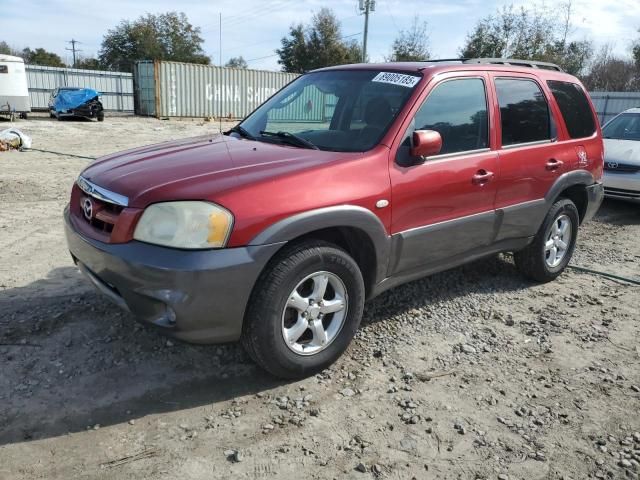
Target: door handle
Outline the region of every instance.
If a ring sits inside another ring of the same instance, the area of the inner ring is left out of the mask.
[[[495,173],[482,169],[481,168],[472,178],[472,183],[474,184],[483,185],[490,181],[493,177]]]
[[[546,166],[546,170],[553,171],[558,169],[562,166],[564,162],[553,158],[552,158],[547,161]]]

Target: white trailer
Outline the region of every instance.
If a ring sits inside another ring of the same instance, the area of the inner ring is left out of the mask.
[[[24,62],[22,58],[8,55],[0,54],[0,115],[4,115],[8,116],[13,120],[16,113],[22,118],[26,118],[27,114],[31,109]]]

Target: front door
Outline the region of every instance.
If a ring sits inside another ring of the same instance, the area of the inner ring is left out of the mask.
[[[410,122],[392,150],[393,162],[390,169],[392,192],[392,232],[395,244],[395,261],[390,266],[390,274],[407,272],[413,269],[424,269],[465,255],[490,244],[495,234],[495,218],[494,203],[498,178],[497,153],[491,150],[487,88],[488,77],[483,74],[458,74],[440,79],[428,89],[421,104],[415,108]],[[443,141],[441,153],[423,160],[410,158],[412,132],[419,129],[439,131]]]

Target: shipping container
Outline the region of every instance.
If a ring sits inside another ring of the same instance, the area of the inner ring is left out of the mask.
[[[134,113],[134,105],[133,74],[125,72],[117,72],[54,67],[33,65],[27,65],[26,68],[28,85],[32,108],[36,110],[47,110],[52,91],[59,87],[72,87],[91,88],[101,93],[100,99],[105,110]]]
[[[640,107],[640,92],[589,92],[593,102],[601,124],[603,125],[617,115],[626,110],[632,108]]]
[[[243,118],[277,91],[297,77],[296,74],[278,72],[231,68],[166,61],[141,61],[136,63],[134,71],[136,97],[136,114],[160,117],[208,117],[238,119]],[[317,121],[323,121],[319,113]]]

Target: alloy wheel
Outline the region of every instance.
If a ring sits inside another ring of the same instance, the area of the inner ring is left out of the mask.
[[[339,334],[346,319],[348,308],[348,297],[345,285],[337,275],[326,271],[320,271],[308,275],[299,282],[289,296],[282,315],[282,334],[288,348],[299,355],[314,355],[327,348]]]
[[[571,219],[564,214],[557,217],[551,225],[547,235],[547,239],[545,245],[545,261],[548,267],[555,268],[562,262],[566,255],[570,245],[572,236],[572,224]]]

